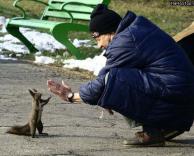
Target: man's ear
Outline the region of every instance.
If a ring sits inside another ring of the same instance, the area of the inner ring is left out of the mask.
[[[113,32],[109,35],[111,35],[111,41],[115,35],[115,32]]]
[[[35,93],[30,89],[28,89],[29,92],[32,97],[34,97]]]

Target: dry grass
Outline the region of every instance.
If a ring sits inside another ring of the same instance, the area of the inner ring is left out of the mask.
[[[164,30],[170,34],[173,35],[180,31],[187,26],[193,21],[194,17],[194,6],[171,6],[168,0],[157,0],[159,1],[153,0],[112,0],[110,6],[110,8],[114,10],[120,14],[120,15],[124,16],[127,10],[131,10],[139,15],[141,15],[145,16],[151,20],[159,26]],[[17,9],[16,9],[12,6],[13,0],[0,0],[0,15],[3,15],[8,17],[12,17],[20,14]],[[41,11],[43,11],[44,5],[41,5],[28,0],[25,0],[20,3],[26,8],[26,9],[29,16],[33,16],[37,17],[41,15]],[[41,0],[46,2],[48,1],[46,0]]]

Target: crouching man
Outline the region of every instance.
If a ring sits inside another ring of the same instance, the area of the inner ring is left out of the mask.
[[[91,16],[91,20],[89,25],[92,36],[96,41],[99,47],[107,50],[104,55],[107,59],[106,66],[100,72],[96,79],[80,86],[79,93],[73,93],[67,84],[58,84],[52,80],[48,80],[47,84],[50,91],[54,93],[66,101],[76,102],[81,100],[90,105],[98,105],[104,108],[118,112],[127,118],[130,122],[134,122],[142,125],[143,129],[135,134],[133,139],[125,140],[124,144],[130,145],[149,146],[165,146],[165,140],[169,140],[181,134],[185,131],[189,131],[192,125],[194,116],[194,68],[190,61],[184,52],[171,37],[146,18],[141,16],[137,16],[132,12],[128,11],[123,19],[115,12],[109,9],[105,5],[99,4],[94,10]]]

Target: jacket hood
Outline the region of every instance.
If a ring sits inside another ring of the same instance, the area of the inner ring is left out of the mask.
[[[127,27],[135,20],[136,16],[133,12],[129,11],[128,11],[120,23],[116,31],[116,35],[117,34],[121,32]]]
[[[134,22],[137,17],[133,12],[129,11],[128,11],[120,23],[116,31],[116,35],[114,36],[112,41],[110,42],[104,55],[107,58],[106,67],[101,70],[99,74],[103,74],[107,72],[106,71],[110,69],[110,68],[117,67],[117,66],[122,64],[127,61],[129,53],[127,52],[126,45],[129,46],[129,45],[131,41],[127,39],[123,40],[121,36],[123,36],[122,32],[125,32],[125,28],[126,29]],[[127,36],[124,38],[128,38]],[[123,34],[127,35],[126,33]],[[127,32],[129,31],[127,30],[126,30]],[[118,47],[120,49],[117,49]],[[116,48],[117,50],[115,51]]]
[[[137,17],[133,12],[129,11],[128,11],[125,16],[124,16],[117,29],[114,38],[113,36],[113,40],[116,38],[119,33],[123,31],[133,23],[133,22],[136,18]],[[107,48],[107,50],[104,55],[106,58],[108,55],[108,48],[109,48],[111,44],[111,42]]]

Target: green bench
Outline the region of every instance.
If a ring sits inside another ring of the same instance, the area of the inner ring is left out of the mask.
[[[81,59],[85,58],[85,55],[78,50],[72,43],[69,39],[67,34],[71,31],[77,31],[88,32],[88,24],[80,24],[79,20],[80,21],[89,21],[90,19],[90,14],[97,4],[102,3],[108,5],[110,2],[110,0],[49,0],[48,3],[44,2],[40,0],[31,0],[29,1],[37,2],[41,4],[45,5],[45,8],[42,15],[40,19],[34,19],[27,17],[24,8],[18,3],[25,0],[15,0],[13,4],[13,6],[21,10],[23,16],[19,17],[15,17],[9,20],[6,24],[6,28],[9,33],[17,38],[24,44],[25,44],[31,53],[34,53],[38,51],[30,41],[19,31],[19,27],[23,27],[41,29],[49,30],[55,39],[64,45],[65,45],[69,53],[76,56],[77,59]],[[59,20],[57,21],[57,19],[67,19],[63,21]]]

